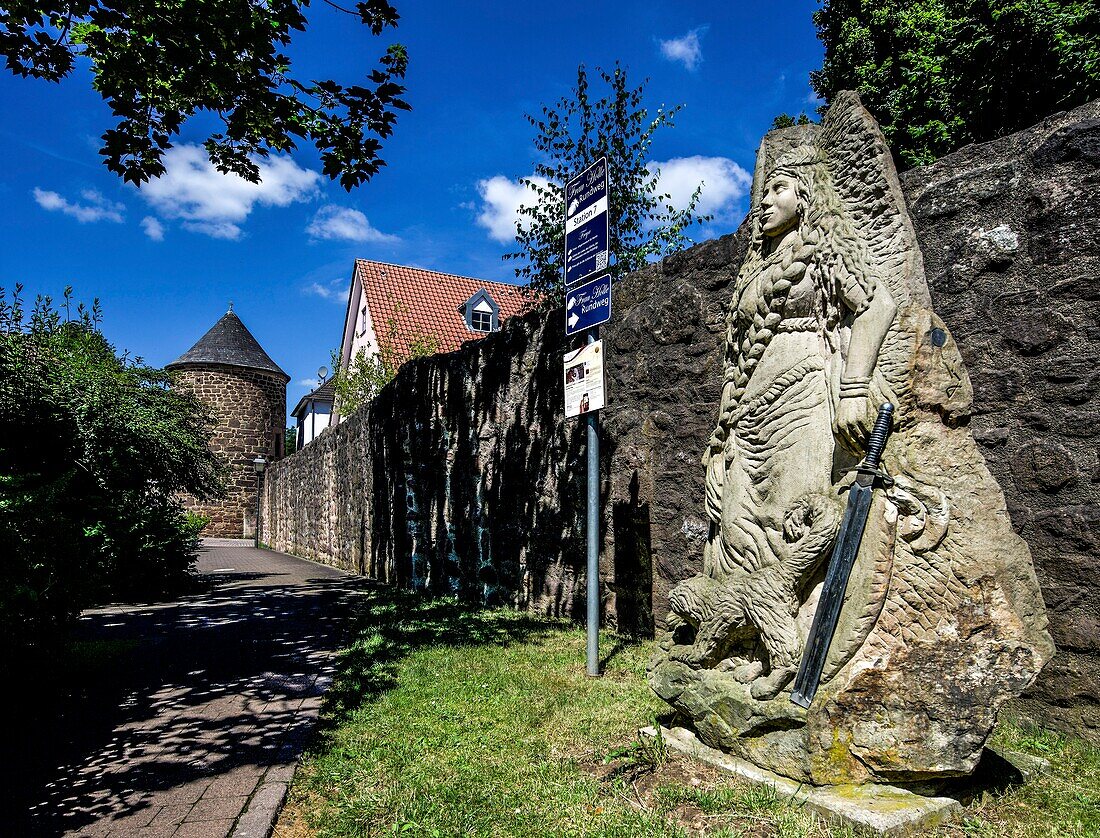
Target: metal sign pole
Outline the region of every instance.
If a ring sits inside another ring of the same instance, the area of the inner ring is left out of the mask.
[[[600,352],[598,326],[609,320],[611,311],[611,276],[607,273],[593,280],[601,271],[607,272],[610,255],[609,208],[607,160],[601,157],[565,183],[565,239],[564,243],[565,331],[567,337],[586,331],[588,349],[566,353],[564,374],[566,417],[585,415],[587,430],[587,585],[586,595],[587,641],[587,675],[600,676],[598,637],[600,614],[599,563],[600,522],[599,411],[604,405],[603,362]],[[593,384],[598,387],[590,404],[589,395]]]
[[[600,486],[599,463],[599,411],[591,411],[587,416],[587,596],[587,675],[596,677],[600,675],[599,656],[599,621],[600,617],[599,584],[599,494]],[[588,331],[588,344],[598,340],[598,326]]]

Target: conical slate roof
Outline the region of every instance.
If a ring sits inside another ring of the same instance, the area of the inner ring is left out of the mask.
[[[230,310],[197,342],[185,353],[168,365],[167,369],[193,365],[226,365],[271,372],[283,376],[288,382],[290,377],[272,360],[234,312]]]

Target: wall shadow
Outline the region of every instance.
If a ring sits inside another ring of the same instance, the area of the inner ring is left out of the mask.
[[[617,501],[612,504],[612,522],[614,538],[613,555],[613,568],[614,578],[611,586],[615,594],[615,608],[619,632],[633,636],[653,636],[653,618],[652,599],[653,577],[649,503],[639,502],[639,478],[635,471],[630,482],[630,498],[625,501]]]
[[[326,710],[321,729],[326,731],[340,724],[350,712],[375,699],[398,684],[397,674],[401,661],[418,649],[433,646],[465,646],[488,645],[501,646],[530,641],[547,636],[558,627],[542,618],[508,609],[488,609],[464,602],[454,597],[438,597],[425,592],[378,586],[370,592],[354,620],[354,639],[338,658],[332,685],[325,697]]]

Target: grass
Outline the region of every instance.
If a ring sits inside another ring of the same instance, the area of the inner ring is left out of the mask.
[[[1051,772],[1001,794],[987,794],[972,803],[966,816],[959,823],[943,829],[943,835],[1002,838],[1071,838],[1100,836],[1100,748],[1078,739],[1049,731],[1012,719],[1002,721],[989,744],[1000,751],[1012,751],[1043,758],[1051,763]]]
[[[588,678],[584,670],[585,637],[576,627],[515,612],[468,610],[449,600],[431,600],[380,588],[369,596],[354,645],[342,656],[338,677],[328,699],[320,737],[301,765],[275,834],[281,838],[356,836],[505,836],[509,838],[691,836],[824,836],[856,838],[853,830],[830,827],[769,789],[745,784],[667,750],[661,742],[638,742],[636,730],[668,710],[647,688],[643,671],[652,646],[603,635],[601,648],[612,652],[601,679]],[[996,734],[997,745],[1050,759],[1054,771],[1038,780],[976,801],[962,822],[940,829],[939,836],[1100,836],[1100,752],[1086,743],[1007,723]]]

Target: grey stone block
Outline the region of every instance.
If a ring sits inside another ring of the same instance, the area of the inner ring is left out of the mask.
[[[667,745],[673,749],[755,784],[771,786],[779,795],[801,803],[826,820],[834,824],[868,829],[882,836],[901,836],[922,835],[949,820],[962,809],[960,802],[950,797],[923,796],[895,786],[876,784],[815,787],[796,782],[761,768],[749,762],[705,745],[691,732],[683,728],[661,728],[661,735]],[[656,736],[655,728],[647,727],[639,732],[650,739]]]

